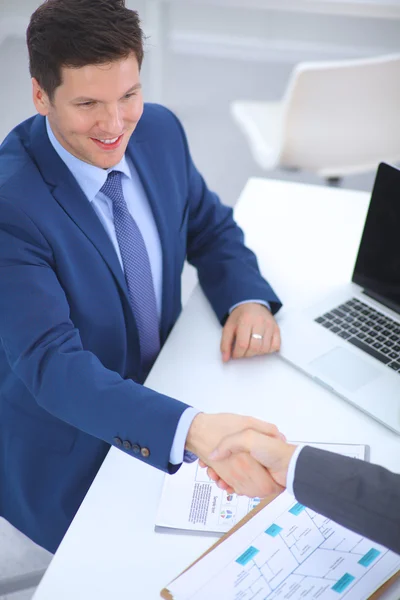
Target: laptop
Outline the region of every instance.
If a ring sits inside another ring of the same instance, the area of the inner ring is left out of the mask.
[[[288,362],[395,432],[400,434],[400,170],[382,162],[378,169],[351,282],[331,292],[327,298],[304,310],[287,313],[280,322],[282,340],[281,355]]]

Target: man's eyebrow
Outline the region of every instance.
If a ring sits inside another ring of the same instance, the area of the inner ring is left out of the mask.
[[[74,98],[73,102],[77,103],[82,102],[98,102],[100,101],[93,98],[87,97],[82,97],[84,96],[80,97]],[[124,93],[122,97],[123,97],[141,88],[142,87],[141,83],[137,83]]]
[[[142,86],[141,83],[138,83],[133,86],[127,91],[124,93],[122,97],[123,97],[130,93],[139,89],[141,89]]]

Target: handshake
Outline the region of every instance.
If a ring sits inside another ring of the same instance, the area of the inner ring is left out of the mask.
[[[186,449],[196,454],[199,458],[201,466],[208,468],[208,475],[221,489],[250,497],[263,497],[280,492],[286,485],[287,471],[296,446],[286,443],[286,439],[275,426],[254,418],[231,414],[207,414],[201,413],[194,418],[186,442]]]

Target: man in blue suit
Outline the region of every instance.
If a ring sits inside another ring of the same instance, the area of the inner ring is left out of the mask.
[[[142,35],[137,14],[125,8],[122,0],[47,0],[33,15],[27,33],[34,104],[39,114],[16,127],[0,146],[0,514],[43,547],[54,553],[107,453],[111,445],[159,469],[174,474],[182,462],[199,456],[211,466],[207,456],[224,436],[252,427],[253,419],[236,415],[205,415],[186,404],[143,387],[144,380],[181,311],[181,274],[186,256],[197,269],[202,287],[223,327],[221,347],[223,361],[279,350],[279,330],[272,315],[281,307],[278,298],[260,274],[255,256],[244,246],[242,234],[231,213],[207,187],[192,161],[182,126],[171,112],[158,105],[143,105],[139,72],[143,55]],[[222,480],[253,495],[265,494],[275,487],[266,470],[245,452],[213,466]],[[267,434],[278,435],[275,427],[257,423]]]

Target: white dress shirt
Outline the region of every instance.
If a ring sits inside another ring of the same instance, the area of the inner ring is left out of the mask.
[[[299,454],[304,447],[304,444],[298,446],[294,452],[290,461],[287,474],[286,486],[287,490],[290,494],[294,495],[294,482],[296,466]]]

